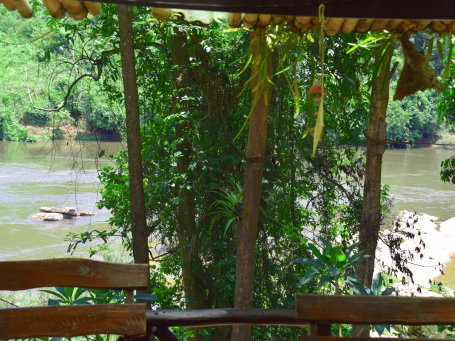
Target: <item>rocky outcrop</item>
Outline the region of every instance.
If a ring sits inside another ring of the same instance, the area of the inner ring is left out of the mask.
[[[455,236],[455,217],[449,219],[448,220],[441,223],[440,222],[439,228],[440,232],[446,234],[454,234]],[[455,246],[454,247],[455,249]]]
[[[437,217],[405,211],[401,211],[398,215],[391,230],[384,230],[378,244],[376,255],[376,271],[387,272],[392,268],[392,277],[400,279],[403,283],[394,285],[398,294],[405,295],[411,294],[429,296],[430,292],[423,289],[430,286],[431,281],[441,274],[445,264],[451,261],[451,257],[455,252],[455,217],[439,224]],[[400,263],[406,265],[400,267]]]
[[[79,211],[75,208],[71,207],[41,207],[39,212],[31,217],[34,219],[44,221],[60,221],[66,219],[73,219],[79,217],[89,216],[93,216],[94,213],[86,211]]]

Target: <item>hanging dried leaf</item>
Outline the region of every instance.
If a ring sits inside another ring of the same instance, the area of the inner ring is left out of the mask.
[[[313,152],[312,156],[315,157],[318,144],[322,139],[323,135],[324,121],[324,108],[323,110],[324,102],[324,95],[322,95],[321,98],[319,105],[317,118],[316,123],[314,130],[313,137]]]
[[[429,66],[427,59],[423,53],[416,50],[413,44],[409,40],[409,35],[402,35],[399,39],[403,49],[405,57],[404,65],[399,78],[394,98],[394,100],[401,100],[405,97],[413,94],[420,90],[424,90],[432,88],[442,92],[442,86],[438,79],[437,79],[435,71]]]

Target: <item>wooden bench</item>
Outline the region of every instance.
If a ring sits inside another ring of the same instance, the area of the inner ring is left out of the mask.
[[[346,338],[330,336],[330,323],[365,324],[369,325],[376,324],[421,325],[455,325],[455,298],[421,297],[377,296],[338,296],[318,295],[296,294],[297,321],[304,323],[310,323],[310,335],[300,337],[298,341],[324,341],[381,340],[398,340],[394,338],[364,338],[358,337]],[[409,340],[430,340],[428,339],[405,339]]]
[[[77,287],[97,289],[116,289],[127,290],[130,303],[126,304],[95,304],[64,306],[49,306],[0,309],[0,339],[11,339],[41,337],[70,337],[103,334],[112,334],[130,338],[140,337],[146,334],[146,304],[132,304],[133,290],[147,290],[149,280],[147,269],[148,265],[136,264],[115,264],[83,259],[61,259],[26,261],[16,261],[0,262],[0,290],[20,290],[44,287],[56,286]]]

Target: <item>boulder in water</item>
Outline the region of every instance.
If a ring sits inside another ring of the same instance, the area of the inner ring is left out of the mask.
[[[442,233],[455,235],[455,217],[453,217],[441,223],[440,224],[439,228]]]
[[[44,221],[60,221],[66,219],[72,219],[77,217],[88,216],[93,216],[94,214],[93,212],[85,211],[79,211],[75,208],[71,207],[41,207],[39,212],[31,217],[34,219]]]
[[[78,210],[76,208],[70,207],[41,207],[40,210],[41,212],[52,213],[60,213],[65,215],[74,216],[78,216],[79,214]]]
[[[96,215],[92,212],[86,211],[79,211],[79,215],[82,217],[83,216],[93,216]]]
[[[64,215],[60,213],[52,213],[40,212],[32,216],[33,219],[44,221],[61,221],[64,219]]]

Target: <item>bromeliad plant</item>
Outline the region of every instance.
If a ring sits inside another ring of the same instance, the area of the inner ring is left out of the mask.
[[[125,303],[126,296],[122,294],[123,292],[118,290],[96,289],[88,289],[76,287],[62,287],[56,286],[53,291],[44,289],[39,291],[52,295],[48,300],[48,305],[73,305],[96,304],[121,303]],[[134,296],[135,300],[148,301],[156,301],[157,297],[152,294],[141,293]]]
[[[297,259],[296,262],[302,264],[308,268],[304,276],[298,284],[305,285],[316,280],[317,291],[324,293],[331,293],[340,294],[344,291],[342,286],[345,284],[351,285],[353,283],[359,283],[360,281],[357,276],[353,273],[353,269],[359,259],[370,257],[362,252],[354,252],[359,243],[352,244],[344,252],[341,246],[337,245],[334,246],[322,237],[320,239],[324,247],[320,251],[317,246],[308,242],[308,247],[315,258],[310,258],[302,257]]]
[[[382,296],[390,296],[394,291],[394,287],[384,287],[384,279],[381,273],[377,273],[374,277],[372,283],[372,287],[370,288],[365,287],[357,281],[358,282],[350,282],[350,285],[354,292],[359,295]],[[377,333],[381,336],[385,329],[390,332],[390,324],[383,324],[379,325],[375,325],[373,326]]]
[[[344,252],[341,246],[337,245],[333,246],[330,242],[320,237],[323,247],[320,251],[317,246],[308,242],[308,248],[316,258],[309,258],[301,257],[295,261],[309,268],[300,282],[300,286],[315,281],[318,292],[330,294],[352,293],[349,288],[355,293],[359,295],[386,296],[391,295],[395,290],[391,287],[384,287],[384,280],[380,272],[374,277],[371,288],[364,287],[360,282],[360,279],[353,273],[353,269],[360,259],[370,257],[362,252],[354,252],[359,243],[352,244]],[[380,336],[386,328],[390,332],[390,325],[373,325],[373,327]]]

